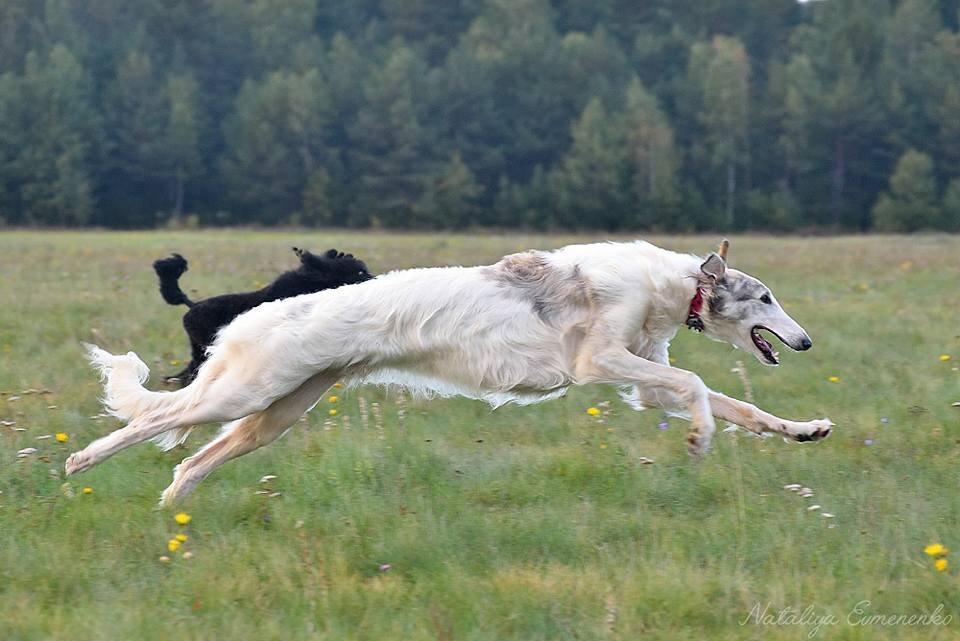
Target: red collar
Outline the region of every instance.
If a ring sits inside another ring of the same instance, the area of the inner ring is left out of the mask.
[[[698,331],[703,331],[704,325],[700,314],[703,304],[703,291],[698,287],[694,296],[691,300],[689,305],[687,318],[685,322],[688,328]]]

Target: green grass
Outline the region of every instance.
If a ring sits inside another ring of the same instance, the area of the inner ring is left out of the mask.
[[[189,351],[178,320],[184,310],[161,302],[149,262],[175,249],[192,264],[181,283],[200,296],[251,288],[294,263],[290,245],[355,251],[376,272],[417,265],[486,263],[520,248],[556,246],[588,238],[213,231],[197,233],[5,233],[0,236],[0,391],[0,420],[16,422],[0,431],[0,639],[376,639],[804,639],[812,629],[803,625],[740,625],[755,604],[804,609],[845,622],[823,627],[817,639],[955,639],[960,626],[957,566],[938,574],[921,549],[934,540],[960,550],[960,408],[960,336],[960,238],[935,236],[817,239],[733,238],[732,263],[764,279],[815,340],[813,351],[785,354],[780,369],[745,363],[759,406],[799,420],[828,415],[838,426],[826,442],[803,445],[718,433],[713,453],[697,464],[685,455],[682,421],[658,430],[659,412],[631,412],[608,387],[586,387],[548,404],[496,410],[469,400],[410,401],[373,387],[342,391],[332,420],[324,402],[287,438],[215,471],[181,506],[194,520],[182,529],[155,502],[185,450],[162,453],[150,445],[139,446],[64,484],[60,469],[67,454],[119,425],[113,418],[97,418],[99,383],[83,359],[80,341],[93,341],[114,352],[133,348],[158,374],[172,372]],[[742,397],[744,385],[731,370],[743,354],[685,331],[674,342],[676,365],[699,372],[711,387]],[[850,609],[867,599],[873,614],[924,613],[943,603],[951,626],[854,626],[844,621]],[[717,238],[654,238],[670,248],[704,253]],[[191,537],[168,565],[160,562],[168,539],[181,530]],[[264,474],[275,474],[275,498],[256,494]],[[793,481],[813,488],[812,501],[781,489]],[[607,400],[611,411],[600,423],[584,410]],[[70,434],[68,444],[37,438],[60,431]],[[837,517],[828,519],[804,509],[814,502]],[[187,446],[194,449],[210,434],[194,434]],[[33,457],[17,459],[17,450],[38,447]],[[373,402],[381,407],[382,430],[372,416]],[[361,398],[371,412],[361,421]]]

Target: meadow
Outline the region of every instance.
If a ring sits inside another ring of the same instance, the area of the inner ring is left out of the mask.
[[[175,464],[212,435],[212,426],[169,454],[145,443],[84,474],[64,479],[64,457],[120,424],[100,413],[98,380],[83,358],[81,341],[94,342],[113,352],[134,350],[151,366],[153,388],[189,355],[178,309],[161,302],[150,263],[174,250],[191,260],[181,284],[193,298],[257,287],[296,262],[289,246],[353,251],[376,273],[409,266],[489,263],[510,252],[601,238],[530,235],[401,235],[337,232],[204,231],[121,233],[3,232],[0,244],[0,640],[316,639],[437,640],[566,639],[956,639],[960,630],[960,555],[939,572],[924,547],[935,542],[960,550],[960,382],[960,238],[947,236],[807,238],[733,237],[730,263],[762,278],[813,338],[815,348],[803,354],[781,348],[783,365],[770,369],[732,348],[682,330],[671,349],[676,366],[696,370],[709,386],[790,418],[831,417],[836,430],[822,443],[800,444],[719,431],[711,454],[698,463],[687,458],[683,423],[653,410],[634,412],[618,400],[615,389],[596,385],[572,390],[565,398],[536,406],[491,408],[471,400],[413,400],[394,389],[336,389],[284,439],[220,468],[176,509],[156,509]],[[703,253],[715,247],[718,237],[650,237],[672,249]],[[949,624],[894,624],[867,616],[934,613],[939,605]],[[793,483],[812,489],[811,498],[783,488]],[[178,533],[188,537],[175,552],[167,545]],[[174,522],[178,511],[192,516],[185,526]]]

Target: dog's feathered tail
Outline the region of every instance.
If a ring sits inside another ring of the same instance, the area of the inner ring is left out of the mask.
[[[160,282],[160,293],[166,303],[173,305],[184,304],[191,308],[194,304],[181,289],[178,282],[179,278],[188,268],[188,263],[182,255],[175,253],[170,257],[157,260],[152,264]]]
[[[104,385],[103,405],[112,416],[128,421],[151,411],[162,411],[179,412],[192,403],[197,392],[197,386],[192,385],[177,391],[150,391],[142,385],[149,379],[149,368],[133,351],[123,355],[113,355],[94,345],[84,344],[91,363],[99,373]],[[193,428],[188,426],[171,430],[152,439],[161,449],[168,450],[183,442]]]

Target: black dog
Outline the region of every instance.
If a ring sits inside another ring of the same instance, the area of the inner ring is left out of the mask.
[[[185,369],[173,376],[165,377],[166,382],[180,382],[182,386],[189,384],[206,358],[206,349],[213,341],[219,329],[228,324],[239,315],[262,303],[365,281],[372,278],[364,263],[350,254],[344,254],[332,248],[320,257],[295,247],[294,251],[302,262],[299,268],[282,273],[273,283],[257,291],[215,296],[196,302],[191,301],[180,288],[178,279],[188,269],[188,262],[179,254],[174,253],[171,257],[155,261],[153,266],[160,280],[160,291],[164,300],[171,305],[185,304],[190,308],[183,318],[183,324],[191,343],[192,359]]]

